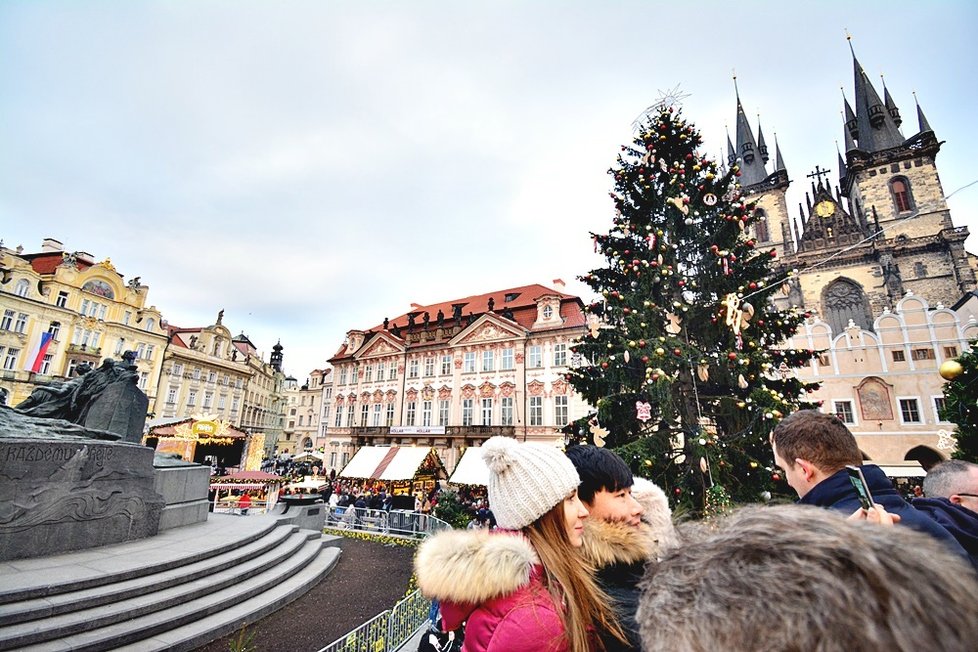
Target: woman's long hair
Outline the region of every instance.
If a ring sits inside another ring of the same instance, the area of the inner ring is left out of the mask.
[[[593,570],[574,549],[567,533],[563,500],[555,507],[522,530],[534,549],[541,562],[545,577],[545,584],[563,621],[569,647],[572,652],[587,652],[601,645],[599,635],[603,630],[627,645],[627,640],[615,615],[609,606],[610,600],[597,584],[592,575]]]

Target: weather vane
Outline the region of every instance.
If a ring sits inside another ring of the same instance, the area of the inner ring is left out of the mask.
[[[690,93],[683,92],[680,88],[680,83],[674,87],[666,91],[658,90],[658,98],[656,102],[645,109],[637,116],[632,125],[635,130],[641,129],[643,122],[651,115],[655,113],[674,108],[681,107],[683,100],[690,97]]]

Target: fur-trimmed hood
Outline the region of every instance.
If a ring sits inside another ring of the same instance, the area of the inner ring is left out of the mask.
[[[426,597],[448,602],[476,604],[515,592],[529,584],[534,567],[541,562],[529,543],[521,534],[504,532],[492,533],[482,530],[457,530],[438,533],[421,544],[415,560],[419,588]]]
[[[643,507],[642,522],[638,528],[616,522],[606,522],[590,518],[585,520],[583,556],[598,569],[616,563],[631,564],[661,557],[665,551],[678,545],[678,538],[672,522],[671,510],[664,492],[655,484],[643,478],[636,477],[631,494]]]

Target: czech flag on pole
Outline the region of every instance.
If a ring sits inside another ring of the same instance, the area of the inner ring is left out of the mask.
[[[41,336],[40,340],[37,346],[28,357],[25,369],[34,373],[39,373],[42,367],[44,357],[53,339],[52,333],[44,332]]]

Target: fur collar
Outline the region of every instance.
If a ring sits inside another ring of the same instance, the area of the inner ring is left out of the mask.
[[[631,564],[649,559],[655,550],[656,542],[650,526],[643,522],[636,528],[621,522],[609,522],[588,518],[585,523],[582,554],[591,564],[600,569],[615,563]]]
[[[540,562],[529,543],[521,534],[495,533],[478,530],[459,530],[438,533],[421,544],[415,560],[419,588],[426,597],[457,603],[479,603],[515,592],[529,583],[533,567]]]

